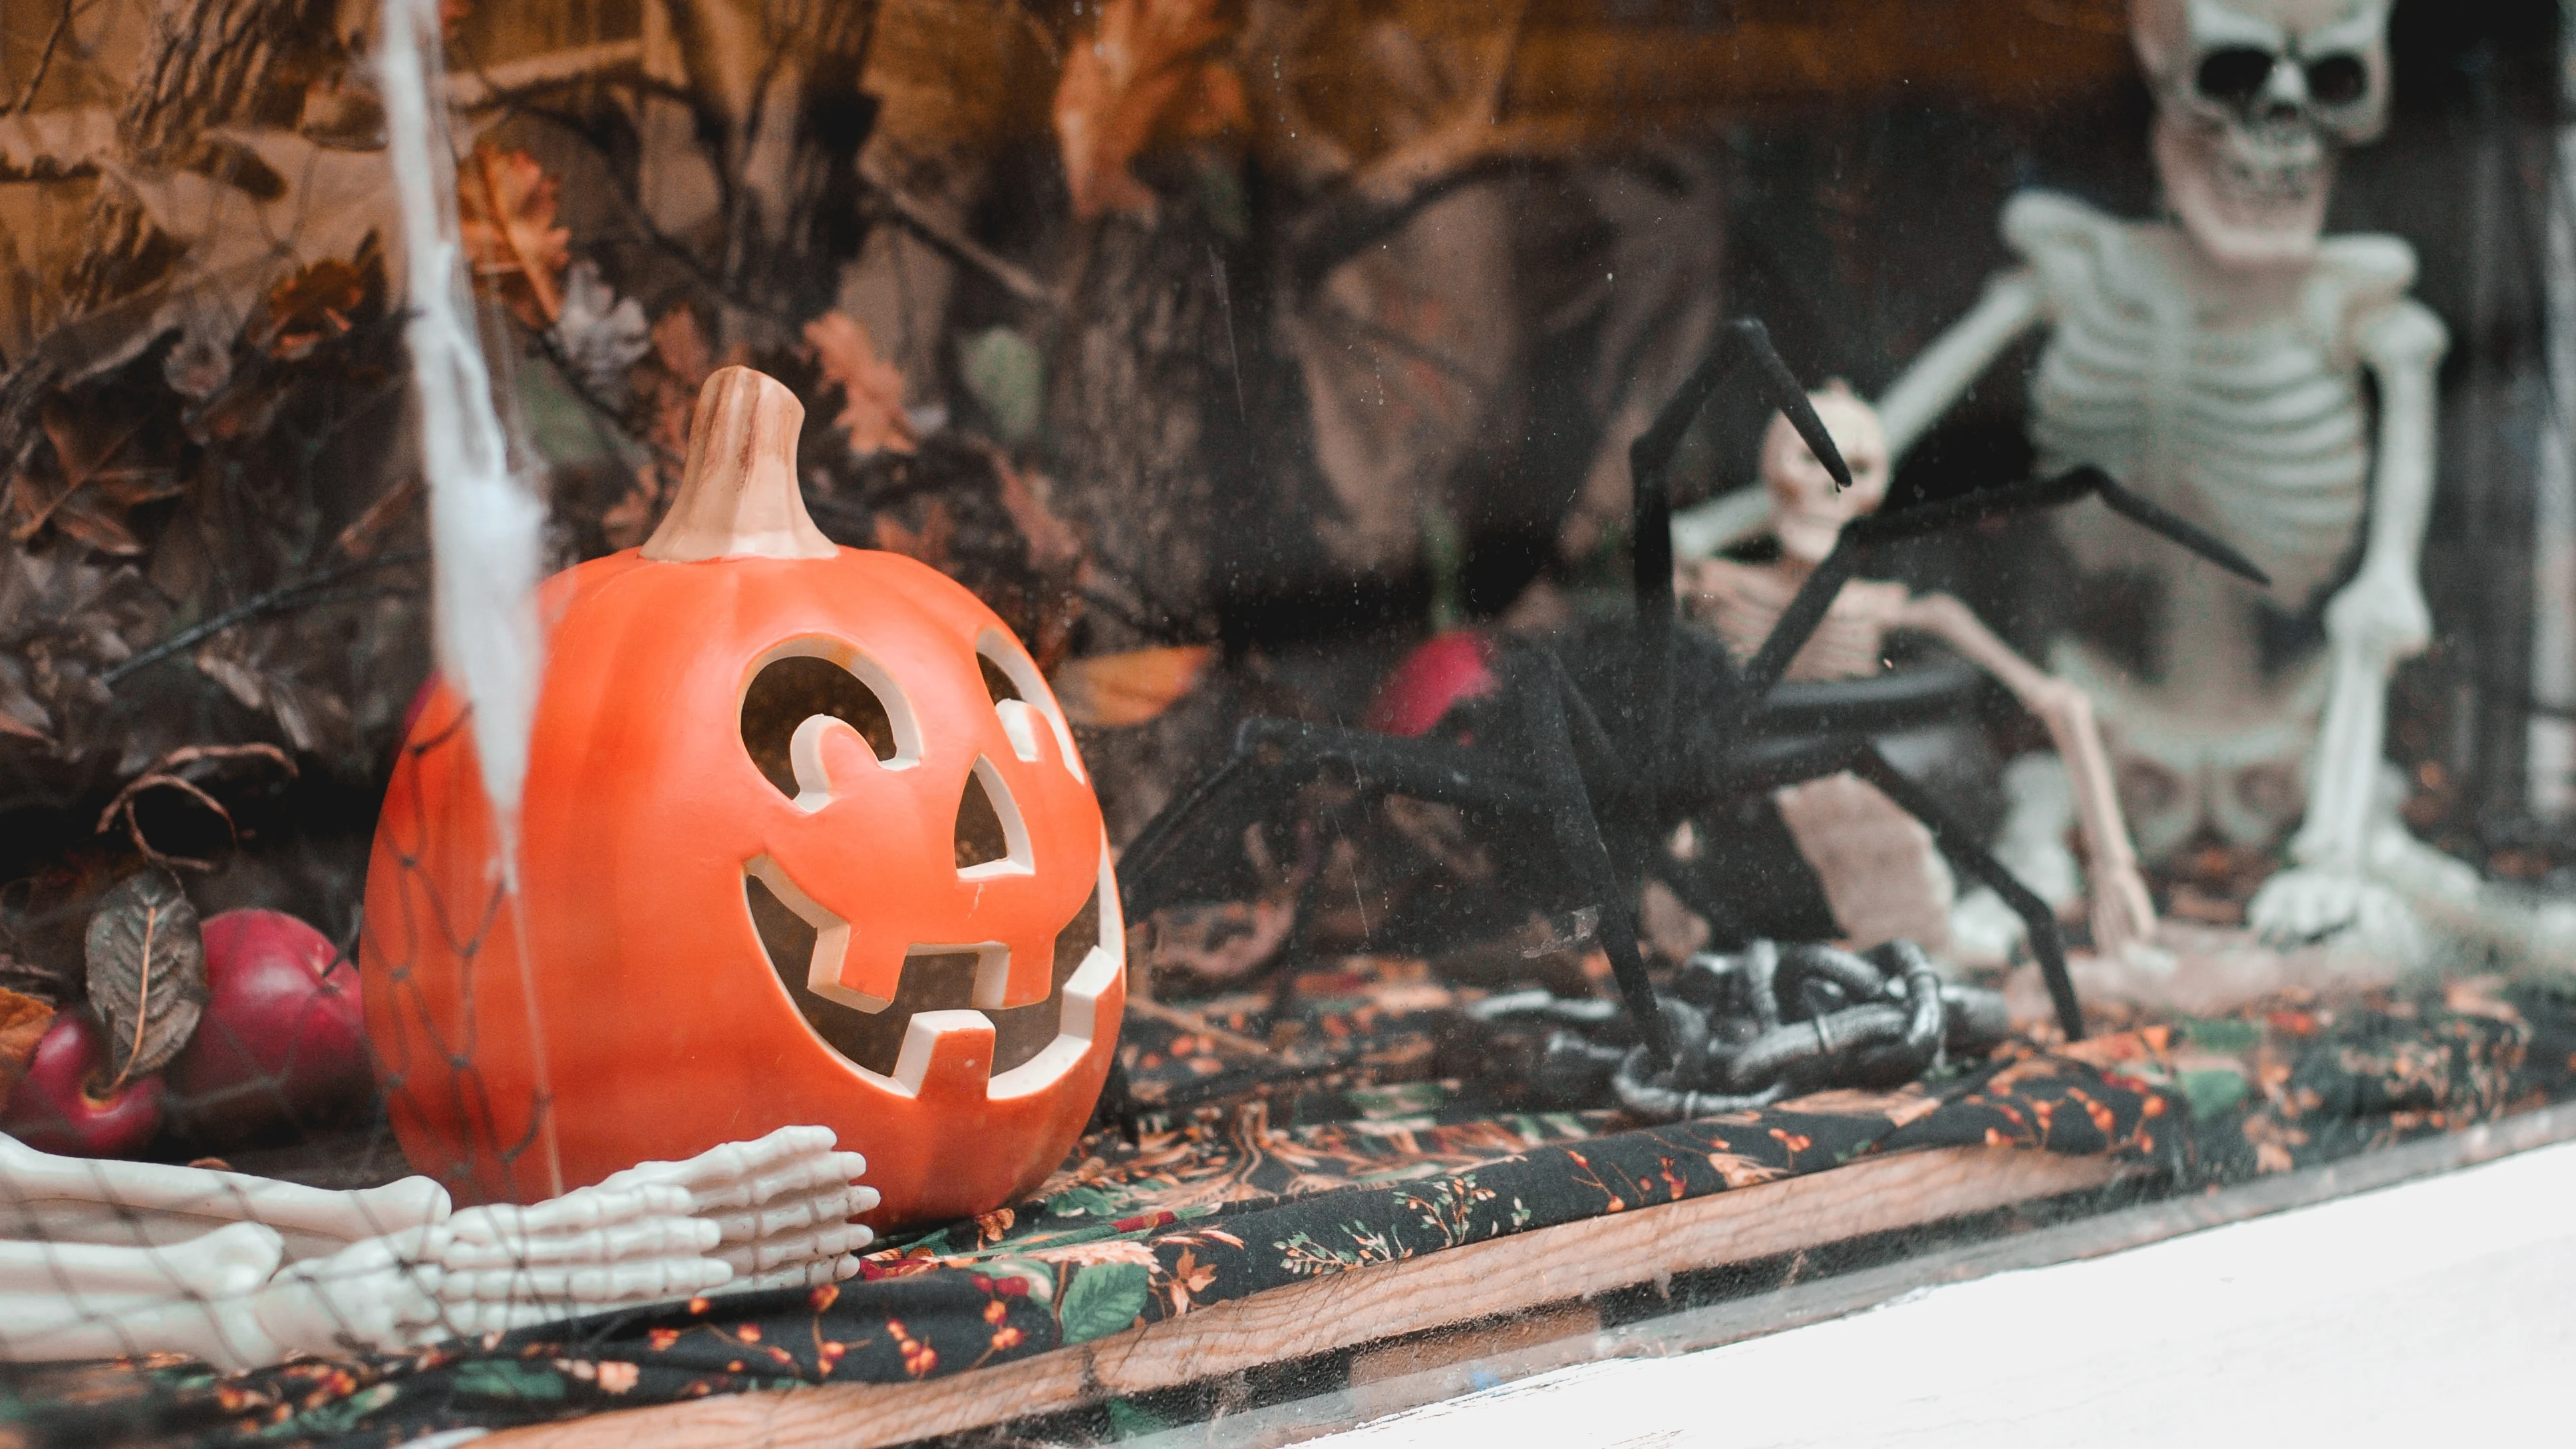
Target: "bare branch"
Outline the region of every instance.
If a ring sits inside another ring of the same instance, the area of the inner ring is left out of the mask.
[[[447,79],[447,100],[456,109],[473,110],[506,106],[523,97],[550,89],[596,80],[629,80],[640,67],[643,55],[641,40],[576,47],[510,62],[475,68],[472,72],[453,75]]]
[[[893,184],[862,165],[860,176],[885,214],[952,261],[984,274],[1025,302],[1052,310],[1062,304],[1056,292],[1024,269],[995,254],[940,220],[917,200]]]
[[[254,618],[319,600],[346,578],[375,570],[425,562],[426,553],[411,552],[361,560],[318,571],[297,581],[256,596],[166,638],[128,658],[100,675],[100,682],[111,689],[136,672]]]
[[[74,0],[63,0],[60,10],[43,46],[33,73],[8,111],[0,114],[27,112],[49,70],[60,42],[68,30],[74,14]]]

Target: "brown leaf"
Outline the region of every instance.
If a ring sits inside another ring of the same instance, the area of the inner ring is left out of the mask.
[[[927,506],[922,527],[918,532],[908,530],[892,513],[878,512],[874,518],[876,545],[879,549],[905,555],[935,568],[944,569],[949,559],[951,546],[956,535],[956,524],[944,501],[933,498]]]
[[[143,552],[124,515],[134,506],[185,491],[173,469],[137,460],[128,453],[143,419],[134,409],[100,404],[77,406],[59,394],[46,399],[38,416],[52,452],[50,469],[40,460],[15,474],[10,492],[11,538],[24,543],[47,525],[102,552],[125,557]]]
[[[106,892],[91,919],[85,940],[89,1002],[106,1027],[114,1085],[159,1070],[188,1042],[209,995],[198,916],[174,876],[150,867]]]
[[[658,471],[649,463],[636,467],[634,485],[615,503],[601,513],[600,522],[604,539],[613,550],[639,546],[648,538],[661,513],[664,492]]]
[[[715,366],[713,353],[692,307],[679,304],[652,324],[650,331],[654,358],[693,398]]]
[[[1207,136],[1246,119],[1241,81],[1227,68],[1209,61],[1209,54],[1232,36],[1230,28],[1216,17],[1217,0],[1106,0],[1095,33],[1075,40],[1054,97],[1053,117],[1076,217],[1088,220],[1115,209],[1151,215],[1155,199],[1129,169],[1134,160],[1157,142]]]
[[[689,431],[699,391],[717,363],[694,308],[684,304],[673,307],[650,326],[651,354],[629,371],[629,385],[634,394],[646,402],[646,438],[669,471],[675,475],[686,454]],[[667,481],[655,485],[657,498]]]
[[[1030,568],[1044,574],[1079,565],[1086,552],[1078,529],[1053,514],[1038,491],[1045,481],[1041,477],[1034,485],[1028,476],[996,456],[1000,502],[1028,544]]]
[[[119,557],[132,557],[144,552],[142,544],[116,515],[74,491],[61,499],[52,510],[50,520],[58,530],[100,552]]]
[[[521,321],[538,330],[552,326],[562,312],[561,280],[569,261],[569,231],[556,225],[559,183],[525,152],[480,145],[458,170],[460,238],[478,284],[491,286]]]
[[[38,1043],[50,1026],[55,1014],[53,1006],[35,997],[0,987],[0,1110],[4,1110],[16,1086],[23,1078]]]
[[[302,268],[279,283],[267,296],[267,346],[272,356],[287,360],[301,358],[323,343],[347,334],[354,325],[353,318],[367,302],[370,280],[357,264],[327,259]]]
[[[1192,691],[1218,653],[1213,645],[1152,648],[1075,660],[1060,667],[1051,682],[1069,721],[1096,727],[1124,727],[1143,723],[1160,715]]]
[[[810,321],[804,330],[805,341],[814,349],[825,379],[842,387],[846,404],[834,423],[847,431],[853,452],[864,455],[884,450],[913,453],[918,437],[903,409],[904,378],[893,364],[879,358],[863,325],[834,310]]]

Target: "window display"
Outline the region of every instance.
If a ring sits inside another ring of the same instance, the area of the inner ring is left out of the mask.
[[[1431,0],[533,0],[29,0],[0,19],[0,1443],[663,1441],[745,1423],[836,1442],[1108,1442],[1228,1420],[1279,1443],[1564,1365],[1785,1331],[1932,1283],[2095,1254],[2576,1135],[2575,505],[2576,152],[2557,9],[2397,0],[1655,1],[1458,6]]]

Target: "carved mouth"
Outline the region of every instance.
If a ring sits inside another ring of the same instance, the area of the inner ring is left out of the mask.
[[[828,998],[811,987],[819,954],[829,976],[838,962],[848,923],[821,907],[771,860],[756,861],[745,869],[746,906],[777,980],[816,1037],[843,1059],[896,1089],[917,1090],[919,1083],[904,1081],[904,1048],[917,1016],[933,1012],[937,1031],[988,1021],[993,1030],[992,1095],[1001,1096],[1051,1083],[1085,1054],[1094,1038],[1098,998],[1116,976],[1123,954],[1123,932],[1116,910],[1102,911],[1103,900],[1114,901],[1114,877],[1104,851],[1101,882],[1057,938],[1049,994],[1038,1002],[1015,1008],[976,1008],[978,975],[996,987],[1007,969],[1006,951],[998,945],[981,952],[917,946],[908,954],[893,999],[875,1007]]]

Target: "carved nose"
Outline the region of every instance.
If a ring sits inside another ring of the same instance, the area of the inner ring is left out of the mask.
[[[954,833],[955,861],[961,880],[981,880],[1001,876],[1034,874],[1033,853],[1026,824],[1006,781],[989,759],[979,757],[962,793]]]

